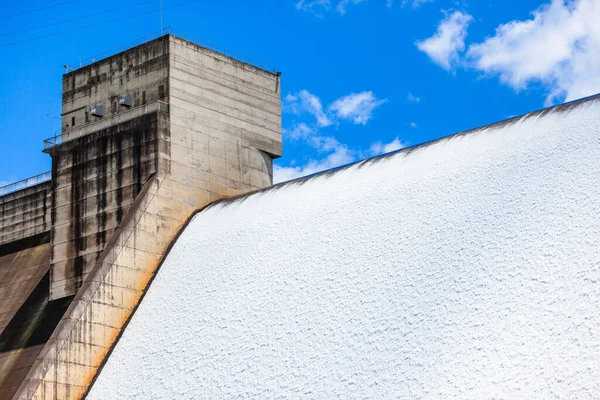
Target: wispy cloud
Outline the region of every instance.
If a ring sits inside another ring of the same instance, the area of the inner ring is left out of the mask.
[[[490,75],[497,75],[501,81],[518,91],[526,88],[533,82],[539,82],[547,88],[549,93],[546,100],[546,106],[564,100],[571,100],[600,92],[600,0],[576,0],[572,1],[554,0],[533,11],[530,19],[505,23],[497,27],[494,34],[481,43],[470,45],[467,55],[471,67]]]
[[[407,143],[401,141],[399,137],[396,137],[394,140],[388,143],[382,143],[380,140],[372,144],[369,150],[370,156],[374,156],[391,152],[407,147]]]
[[[316,123],[318,127],[327,127],[340,120],[345,120],[364,125],[372,118],[374,110],[381,105],[388,101],[385,99],[378,99],[372,91],[366,91],[358,93],[353,93],[342,97],[332,102],[326,110],[325,110],[319,97],[305,90],[302,90],[297,93],[289,94],[284,98],[283,107],[284,112],[300,115],[307,113],[311,115],[316,119]]]
[[[332,0],[299,0],[295,5],[296,9],[312,13],[319,18],[323,18],[328,11],[332,10]],[[342,16],[346,14],[348,6],[364,3],[368,0],[340,0],[336,2],[334,10]],[[434,0],[402,0],[402,6],[410,5],[414,8],[418,7],[423,4],[428,2],[432,2]],[[390,9],[393,5],[393,0],[385,0],[385,5]]]
[[[315,119],[309,123],[305,122],[295,123],[289,128],[284,130],[284,140],[293,141],[301,141],[316,150],[315,155],[303,164],[284,166],[274,164],[274,181],[277,183],[329,169],[355,161],[360,158],[372,156],[395,150],[404,146],[398,137],[389,143],[376,142],[366,150],[352,149],[337,139],[333,135],[325,133],[328,127],[334,124],[338,125],[344,122],[350,122],[355,124],[364,125],[373,117],[373,111],[388,100],[379,100],[372,91],[355,93],[339,98],[333,102],[325,109],[320,98],[306,90],[302,90],[296,93],[290,93],[284,99],[283,111],[297,115],[310,115]]]
[[[421,102],[421,98],[414,95],[410,92],[409,92],[407,96],[407,100],[412,103],[419,103]]]
[[[303,123],[295,124],[289,129],[284,129],[283,134],[287,139],[295,140],[307,138],[314,132],[313,128],[302,122]]]
[[[323,110],[323,107],[320,99],[306,90],[302,90],[295,94],[288,94],[284,99],[283,107],[284,111],[299,115],[305,112],[312,114],[316,119],[319,126],[322,127],[328,126],[332,124],[332,122]]]
[[[284,182],[299,177],[308,175],[333,168],[350,163],[356,160],[356,156],[344,145],[338,144],[329,155],[320,160],[311,159],[305,164],[301,166],[284,167],[278,165],[274,165],[274,183]]]
[[[330,105],[329,110],[338,118],[352,121],[356,124],[360,124],[364,125],[372,118],[373,110],[388,100],[384,99],[379,101],[371,91],[365,91],[367,92],[356,93],[345,96],[337,100]]]
[[[398,136],[392,142],[385,143],[378,141],[372,144],[366,151],[349,149],[346,145],[339,142],[333,138],[327,138],[332,140],[328,142],[330,153],[321,159],[311,159],[303,165],[297,166],[286,166],[274,165],[274,183],[278,183],[287,181],[351,163],[361,158],[375,156],[395,151],[407,147],[407,143],[403,142]]]
[[[309,144],[320,152],[327,152],[334,151],[343,145],[336,139],[332,136],[327,136],[315,135],[309,139]]]
[[[440,23],[435,34],[429,38],[415,43],[419,50],[427,54],[431,60],[443,68],[449,71],[453,69],[460,60],[459,53],[465,51],[465,39],[467,35],[468,26],[472,19],[470,15],[457,11],[447,15]]]
[[[337,11],[342,15],[344,15],[346,12],[346,7],[350,4],[358,4],[367,0],[341,0],[338,4],[336,8]]]
[[[296,9],[313,13],[316,17],[322,18],[326,12],[330,9],[331,5],[330,0],[300,0],[295,5]]]
[[[426,3],[433,2],[433,0],[403,0],[402,3],[402,7],[410,6],[414,8],[417,8]]]

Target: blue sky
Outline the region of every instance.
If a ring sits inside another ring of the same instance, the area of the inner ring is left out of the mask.
[[[276,180],[284,180],[465,130],[551,105],[600,92],[600,0],[552,1],[511,0],[482,1],[442,0],[330,0],[214,1],[164,0],[163,24],[173,28],[173,33],[282,72],[284,156],[276,162]],[[16,181],[51,169],[50,157],[41,152],[43,141],[60,128],[61,82],[63,67],[112,53],[134,41],[159,34],[159,0],[125,0],[116,3],[86,2],[79,0],[36,0],[28,2],[5,2],[0,10],[0,49],[2,53],[0,92],[0,182]],[[59,3],[67,3],[35,12],[27,11]]]

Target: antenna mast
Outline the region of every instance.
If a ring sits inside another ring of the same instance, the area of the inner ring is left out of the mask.
[[[162,13],[162,0],[160,0],[160,35],[158,36],[162,36],[163,30]]]

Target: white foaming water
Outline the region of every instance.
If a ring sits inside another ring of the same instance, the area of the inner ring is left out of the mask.
[[[295,184],[291,184],[212,207],[197,215],[175,244],[89,394],[88,399],[271,398],[363,399],[534,398],[600,399],[600,102],[584,102],[571,110],[529,117],[500,127],[484,129]]]

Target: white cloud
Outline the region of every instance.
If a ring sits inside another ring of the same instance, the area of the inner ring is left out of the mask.
[[[285,167],[274,164],[273,169],[273,183],[275,184],[288,181],[299,177],[304,176],[302,172],[302,168],[296,167]]]
[[[413,1],[407,0],[403,0],[402,5],[402,7],[405,7],[410,4],[412,6],[410,7],[416,8],[426,3],[432,2],[434,0],[411,0]]]
[[[322,18],[331,8],[332,3],[331,0],[300,0],[295,5],[296,9],[313,13],[316,17]],[[341,15],[345,15],[348,5],[366,2],[368,0],[338,0],[335,10]],[[432,1],[434,0],[413,0],[413,8],[423,3]],[[392,7],[393,3],[393,0],[386,0],[385,3],[388,8]],[[403,4],[408,1],[409,0],[403,0]]]
[[[377,100],[372,91],[366,91],[368,92],[356,93],[340,98],[330,105],[329,109],[337,118],[350,120],[357,124],[365,125],[372,116],[374,109],[388,100]]]
[[[274,165],[274,183],[278,183],[330,169],[353,162],[355,159],[353,152],[348,149],[345,145],[339,144],[335,148],[333,152],[321,160],[311,160],[303,166],[289,167],[285,167]]]
[[[282,106],[284,112],[290,112],[296,114],[300,113],[300,108],[298,102],[298,96],[290,93],[289,93],[284,97],[283,101]]]
[[[285,137],[293,140],[302,139],[307,137],[314,133],[314,129],[310,127],[305,123],[302,123],[293,125],[291,129],[284,129],[284,133]]]
[[[407,144],[403,142],[397,136],[392,142],[385,144],[380,141],[378,141],[372,144],[369,150],[370,156],[374,156],[391,152],[407,147]]]
[[[285,139],[298,140],[304,140],[306,143],[320,152],[328,152],[336,150],[339,147],[343,145],[332,136],[323,136],[316,128],[312,128],[304,123],[294,125],[291,129],[284,130]]]
[[[323,136],[317,128],[310,127],[305,123],[300,123],[292,125],[292,128],[283,130],[284,138],[288,140],[301,140],[303,141],[320,152],[328,152],[333,151],[343,145],[332,136]]]
[[[340,98],[333,102],[328,108],[326,113],[319,97],[305,90],[302,90],[295,94],[289,94],[284,98],[283,105],[283,111],[299,115],[306,112],[314,116],[316,120],[318,127],[326,127],[332,125],[335,120],[349,120],[355,123],[365,125],[372,118],[372,114],[375,108],[387,101],[386,99],[382,100],[378,100],[371,90],[359,93],[354,93]],[[304,129],[308,127],[296,126],[295,129]]]
[[[372,92],[355,93],[340,98],[332,103],[327,109],[328,113],[324,111],[321,100],[306,90],[302,90],[297,93],[287,95],[284,99],[284,111],[295,114],[309,113],[314,116],[316,121],[312,124],[303,123],[294,123],[292,127],[284,130],[284,138],[288,140],[301,140],[318,151],[317,155],[324,155],[319,159],[311,159],[303,165],[298,166],[294,164],[287,166],[274,165],[274,182],[277,183],[329,169],[355,161],[359,157],[371,156],[394,150],[403,146],[397,138],[390,143],[384,144],[378,142],[365,151],[352,150],[332,136],[321,134],[322,129],[340,120],[349,120],[357,124],[365,125],[372,115],[374,109],[387,100],[378,100]]]
[[[413,0],[412,4],[414,8],[415,7],[418,7],[423,4],[430,3],[428,2],[433,2],[433,0]]]
[[[414,95],[410,92],[409,92],[407,96],[408,101],[414,103],[420,103],[421,99],[421,98]]]
[[[410,124],[409,124],[411,128],[417,128],[418,126],[419,125],[415,122],[410,122]]]
[[[311,159],[305,165],[299,166],[289,166],[285,167],[274,164],[274,182],[277,183],[329,169],[354,161],[356,157],[356,153],[348,149],[348,147],[340,142],[332,136],[325,136],[321,135],[318,129],[309,127],[307,124],[301,123],[284,132],[286,138],[297,139],[301,139],[320,153],[330,153],[320,160]]]
[[[313,115],[316,119],[319,126],[322,127],[328,126],[332,124],[332,122],[325,113],[320,99],[306,90],[302,90],[296,94],[288,94],[284,99],[283,108],[284,112],[289,112],[300,115],[303,112],[307,112]]]
[[[325,12],[329,10],[331,5],[329,0],[301,0],[296,3],[295,7],[299,10],[308,11],[312,13],[316,16],[322,18]]]
[[[451,14],[447,15],[440,23],[435,34],[431,37],[422,41],[418,41],[415,43],[419,50],[424,52],[437,64],[447,70],[452,70],[460,60],[459,53],[465,50],[465,39],[467,35],[467,29],[472,17],[459,11],[456,11]]]
[[[318,160],[312,159],[302,166],[285,166],[274,165],[274,183],[279,183],[330,169],[351,163],[358,160],[358,158],[371,157],[395,151],[407,147],[407,143],[403,142],[399,137],[388,143],[382,143],[380,140],[374,143],[365,151],[358,151],[350,149],[344,144],[331,137],[320,137],[312,143],[321,151],[332,152],[322,159]]]
[[[575,99],[600,92],[600,0],[576,0],[572,1],[554,0],[550,3],[542,6],[532,13],[532,18],[522,21],[513,21],[499,26],[495,31],[495,35],[478,44],[471,45],[468,52],[468,57],[472,67],[485,73],[498,75],[501,81],[518,91],[527,88],[530,83],[537,82],[542,84],[550,91],[545,103],[549,105],[557,101]]]
[[[346,8],[348,4],[358,4],[366,0],[341,0],[336,8],[337,11],[342,15],[344,15],[346,12]]]
[[[313,95],[305,90],[300,91],[300,97],[302,105],[307,111],[314,115],[318,122],[319,126],[323,127],[331,125],[332,123],[326,115],[323,110],[323,108],[320,100],[317,96]]]
[[[316,149],[321,152],[328,152],[336,149],[342,145],[333,137],[329,136],[323,136],[317,135],[310,138],[309,144]]]

